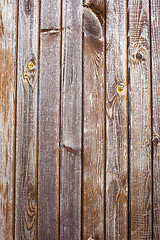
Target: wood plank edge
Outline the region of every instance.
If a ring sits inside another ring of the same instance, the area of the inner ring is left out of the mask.
[[[131,127],[130,129],[131,123],[131,106],[130,89],[130,74],[129,57],[129,0],[126,0],[126,13],[127,19],[126,30],[127,34],[126,38],[127,46],[126,51],[127,51],[126,72],[126,78],[127,96],[127,102],[126,100],[127,105],[126,109],[127,113],[127,124],[126,128],[127,136],[127,149],[128,173],[128,210],[127,214],[128,220],[128,240],[131,239],[131,217],[130,219],[131,213],[131,204],[130,187],[130,181],[131,183],[130,175],[131,171],[130,167],[131,161],[131,155],[130,151],[131,145]]]
[[[41,18],[40,20],[41,12],[41,0],[38,0],[38,44],[37,61],[38,70],[37,73],[37,118],[36,135],[37,140],[36,143],[36,177],[35,175],[36,181],[35,185],[36,187],[35,200],[37,204],[37,207],[35,215],[35,239],[38,239],[38,157],[39,139],[39,85],[40,67],[40,34]]]
[[[152,40],[151,23],[151,15],[152,17],[151,10],[151,0],[149,0],[149,52],[150,70],[150,117],[151,115],[150,120],[151,130],[150,135],[151,137],[150,141],[151,149],[151,235],[153,240],[154,238],[154,232],[153,221],[154,217],[153,204],[153,194],[154,196],[153,189],[153,181],[154,183],[153,174],[153,89],[152,72]]]
[[[104,38],[103,47],[103,175],[104,173],[103,180],[103,190],[104,192],[103,205],[104,210],[103,215],[104,213],[103,219],[104,217],[103,224],[103,239],[105,240],[106,238],[106,49],[107,45],[106,40],[106,12],[107,6],[106,8],[107,0],[103,0],[104,10],[105,15],[104,16],[105,22],[104,20],[103,29],[103,34]]]
[[[61,95],[62,86],[61,88],[62,82],[62,22],[63,0],[60,0],[60,36],[59,55],[59,125],[58,142],[58,220],[58,239],[60,239],[60,220],[61,222],[60,215],[60,188],[61,176],[60,172],[61,162],[61,110],[62,94]]]
[[[19,0],[16,0],[16,38],[15,55],[15,77],[14,88],[14,122],[13,145],[13,192],[12,199],[13,197],[12,208],[12,239],[15,240],[15,213],[16,195],[16,134],[17,118],[17,87],[18,69],[18,29],[19,11]]]

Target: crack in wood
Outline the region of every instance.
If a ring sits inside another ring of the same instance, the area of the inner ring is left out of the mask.
[[[49,28],[43,28],[39,31],[42,32],[40,33],[47,34],[47,33],[55,35],[60,34],[61,30],[60,28],[56,28],[53,27]],[[70,30],[70,27],[65,27],[67,28],[62,28],[62,31],[66,30]]]

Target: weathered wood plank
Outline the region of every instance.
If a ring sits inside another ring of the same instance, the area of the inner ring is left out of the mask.
[[[83,83],[84,86],[83,91],[83,114],[84,118],[83,143],[83,239],[88,239],[91,234],[96,239],[104,239],[104,168],[104,146],[103,142],[104,138],[104,130],[103,122],[104,118],[103,103],[104,86],[103,85],[103,52],[104,36],[103,32],[104,22],[104,0],[96,1],[84,1],[84,44]]]
[[[40,63],[39,86],[39,136],[38,159],[38,239],[50,239],[57,240],[59,231],[58,227],[59,217],[59,177],[58,151],[59,143],[59,77],[60,65],[59,67],[60,59],[60,0],[41,0],[41,21],[40,44]]]
[[[17,44],[16,41],[17,12],[17,1],[1,1],[0,4],[0,69],[0,237],[2,240],[6,239],[8,240],[13,239],[14,235],[14,164],[15,158],[14,160],[15,151],[14,147],[15,125],[15,117],[16,83],[16,48]]]
[[[61,88],[61,115],[60,144],[61,148],[60,155],[60,239],[71,240],[69,239],[76,240],[81,238],[81,157],[82,111],[82,1],[76,0],[67,0],[62,2],[62,65]]]
[[[160,93],[160,78],[159,80],[160,72],[160,33],[159,29],[160,25],[160,1],[156,0],[155,1],[151,0],[151,31],[152,53],[152,89],[153,93],[152,97],[153,110],[152,108],[153,118],[153,137],[152,135],[153,143],[153,239],[160,239],[160,207],[159,209],[160,203],[160,176],[159,172],[160,166]]]
[[[130,132],[131,136],[130,145],[130,205],[130,219],[131,239],[152,239],[152,210],[151,192],[152,184],[151,177],[152,179],[151,166],[151,124],[150,79],[150,58],[149,25],[149,1],[137,0],[129,0],[129,17],[130,55],[130,109],[131,119]]]
[[[36,239],[37,211],[37,113],[38,82],[38,64],[39,42],[39,1],[26,1],[20,0],[19,3],[18,37],[18,53],[17,86],[17,111],[16,152],[16,197],[15,220],[15,239]]]
[[[106,240],[119,239],[128,239],[128,155],[127,138],[128,134],[127,117],[127,83],[126,79],[127,67],[127,10],[127,6],[126,1],[120,0],[108,0],[106,8]]]

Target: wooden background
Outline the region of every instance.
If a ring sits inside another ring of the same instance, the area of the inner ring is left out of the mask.
[[[31,0],[0,0],[0,240],[86,240],[92,235],[94,240],[121,240],[160,239],[160,79],[160,0],[86,0]]]

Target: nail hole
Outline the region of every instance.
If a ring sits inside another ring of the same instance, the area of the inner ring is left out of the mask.
[[[28,76],[25,72],[24,74],[24,78],[28,78]]]

